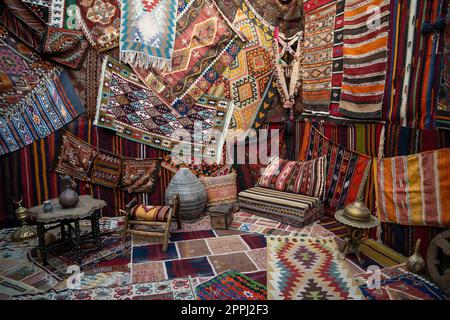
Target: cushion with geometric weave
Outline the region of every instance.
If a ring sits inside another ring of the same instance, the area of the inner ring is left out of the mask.
[[[171,206],[158,206],[146,205],[140,204],[142,205],[137,205],[132,208],[130,212],[130,216],[138,220],[148,221],[165,222],[167,221],[168,215],[171,209]]]
[[[265,170],[263,174],[258,181],[257,186],[270,189],[305,195],[322,199],[325,193],[326,177],[326,157],[324,156],[317,159],[306,161],[292,161],[281,159],[277,157],[272,158]]]

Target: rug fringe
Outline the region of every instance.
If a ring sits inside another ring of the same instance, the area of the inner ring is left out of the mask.
[[[171,70],[171,59],[166,59],[157,57],[153,57],[141,52],[132,51],[128,51],[122,52],[121,50],[120,57],[121,62],[127,63],[133,66],[137,66],[141,68],[147,69],[152,68],[156,68],[161,70],[167,67]]]
[[[94,126],[97,126],[98,124],[99,117],[100,113],[102,96],[102,88],[100,87],[98,91],[97,98],[96,112],[95,117],[93,123]],[[106,55],[103,60],[101,75],[101,77],[99,81],[100,85],[103,85],[106,72],[106,68],[108,61],[108,55]]]

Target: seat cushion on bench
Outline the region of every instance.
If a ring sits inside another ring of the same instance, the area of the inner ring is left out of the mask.
[[[147,221],[162,222],[166,222],[168,218],[169,213],[171,209],[171,206],[160,206],[144,205],[140,204],[142,205],[137,205],[130,210],[130,216],[138,220]]]
[[[242,210],[251,212],[261,216],[267,217],[274,220],[300,227],[308,224],[320,218],[323,214],[323,202],[318,198],[269,189],[259,187],[255,187],[246,190],[239,193],[239,205]]]

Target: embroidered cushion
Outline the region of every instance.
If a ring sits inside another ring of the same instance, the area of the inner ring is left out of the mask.
[[[161,159],[124,159],[122,165],[122,188],[126,189],[130,193],[135,192],[139,192],[152,193],[157,183],[160,171],[161,163]]]
[[[141,204],[136,206],[132,208],[130,212],[130,216],[138,220],[150,221],[165,222],[167,221],[169,212],[170,212],[171,208],[170,206],[159,206],[145,205]]]
[[[233,172],[227,175],[214,177],[201,177],[200,179],[204,186],[206,190],[207,194],[207,207],[214,206],[220,204],[232,203],[237,201],[237,176],[235,172]]]
[[[326,177],[326,157],[324,156],[317,159],[306,161],[292,161],[280,159],[276,157],[272,159],[262,175],[258,181],[258,186],[275,190],[301,194],[322,199],[325,191]]]

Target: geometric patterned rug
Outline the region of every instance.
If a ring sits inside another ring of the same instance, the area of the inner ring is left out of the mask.
[[[360,286],[362,292],[366,299],[371,300],[447,300],[448,298],[446,294],[434,284],[420,276],[406,271],[405,265],[381,269],[378,274],[380,282],[378,284],[374,283],[373,276],[374,274],[370,272],[355,275],[355,280]]]
[[[232,270],[229,270],[199,285],[195,289],[197,299],[202,300],[265,300],[267,295],[266,287],[242,274],[239,273]]]
[[[74,290],[70,289],[62,291],[58,291],[52,290],[48,292],[39,294],[18,296],[14,297],[13,300],[193,300],[195,297],[190,280],[185,278],[185,279],[168,280],[160,282],[132,284],[111,288],[101,287],[85,290]]]
[[[357,285],[353,282],[352,275],[346,264],[338,256],[339,250],[334,239],[313,238],[278,236],[269,236],[267,240],[267,288],[269,300],[355,300],[364,299]]]
[[[251,232],[269,235],[298,236],[322,237],[326,238],[335,237],[334,233],[327,230],[317,223],[313,223],[303,227],[297,227],[262,217],[251,213],[241,211],[234,214],[233,221],[230,226],[230,228],[247,232]]]

